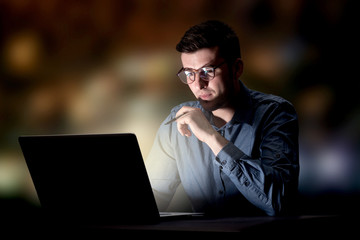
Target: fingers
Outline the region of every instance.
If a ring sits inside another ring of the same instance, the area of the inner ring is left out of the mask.
[[[177,128],[179,132],[182,136],[190,137],[192,134],[190,130],[189,129],[189,122],[188,124],[189,118],[186,118],[186,117],[190,112],[194,110],[195,109],[191,107],[183,106],[176,114],[177,121],[176,119],[177,124]]]
[[[187,124],[182,124],[178,123],[177,126],[179,133],[183,136],[190,137],[191,135],[191,131],[189,129]]]
[[[189,112],[195,110],[193,109],[197,109],[192,107],[187,106],[183,106],[176,114],[176,118],[179,118]]]

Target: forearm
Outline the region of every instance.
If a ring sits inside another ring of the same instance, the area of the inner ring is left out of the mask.
[[[228,143],[216,157],[217,163],[226,176],[227,174],[234,184],[243,195],[250,202],[271,216],[279,214],[282,210],[283,206],[283,202],[286,197],[285,195],[290,191],[295,189],[287,189],[297,185],[290,182],[296,182],[296,179],[290,173],[293,166],[289,165],[290,171],[282,171],[281,169],[274,166],[263,165],[260,159],[252,159],[231,143]]]

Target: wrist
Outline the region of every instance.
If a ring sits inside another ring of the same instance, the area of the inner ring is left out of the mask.
[[[209,138],[208,137],[206,142],[214,154],[216,156],[223,148],[224,147],[230,142],[226,139],[220,134],[216,131],[214,131],[214,132]]]

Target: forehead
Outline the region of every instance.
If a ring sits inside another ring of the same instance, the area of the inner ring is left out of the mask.
[[[184,68],[190,68],[197,69],[209,64],[213,64],[218,60],[219,56],[218,51],[218,47],[213,47],[215,48],[206,48],[200,49],[192,53],[181,53],[181,60]]]

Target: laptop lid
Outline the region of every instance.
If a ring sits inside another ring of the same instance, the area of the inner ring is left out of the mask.
[[[145,167],[136,136],[132,134],[85,134],[83,135],[52,135],[22,136],[18,139],[38,196],[42,208],[46,214],[54,219],[64,219],[70,223],[101,224],[111,224],[137,222],[158,222],[159,214]]]

